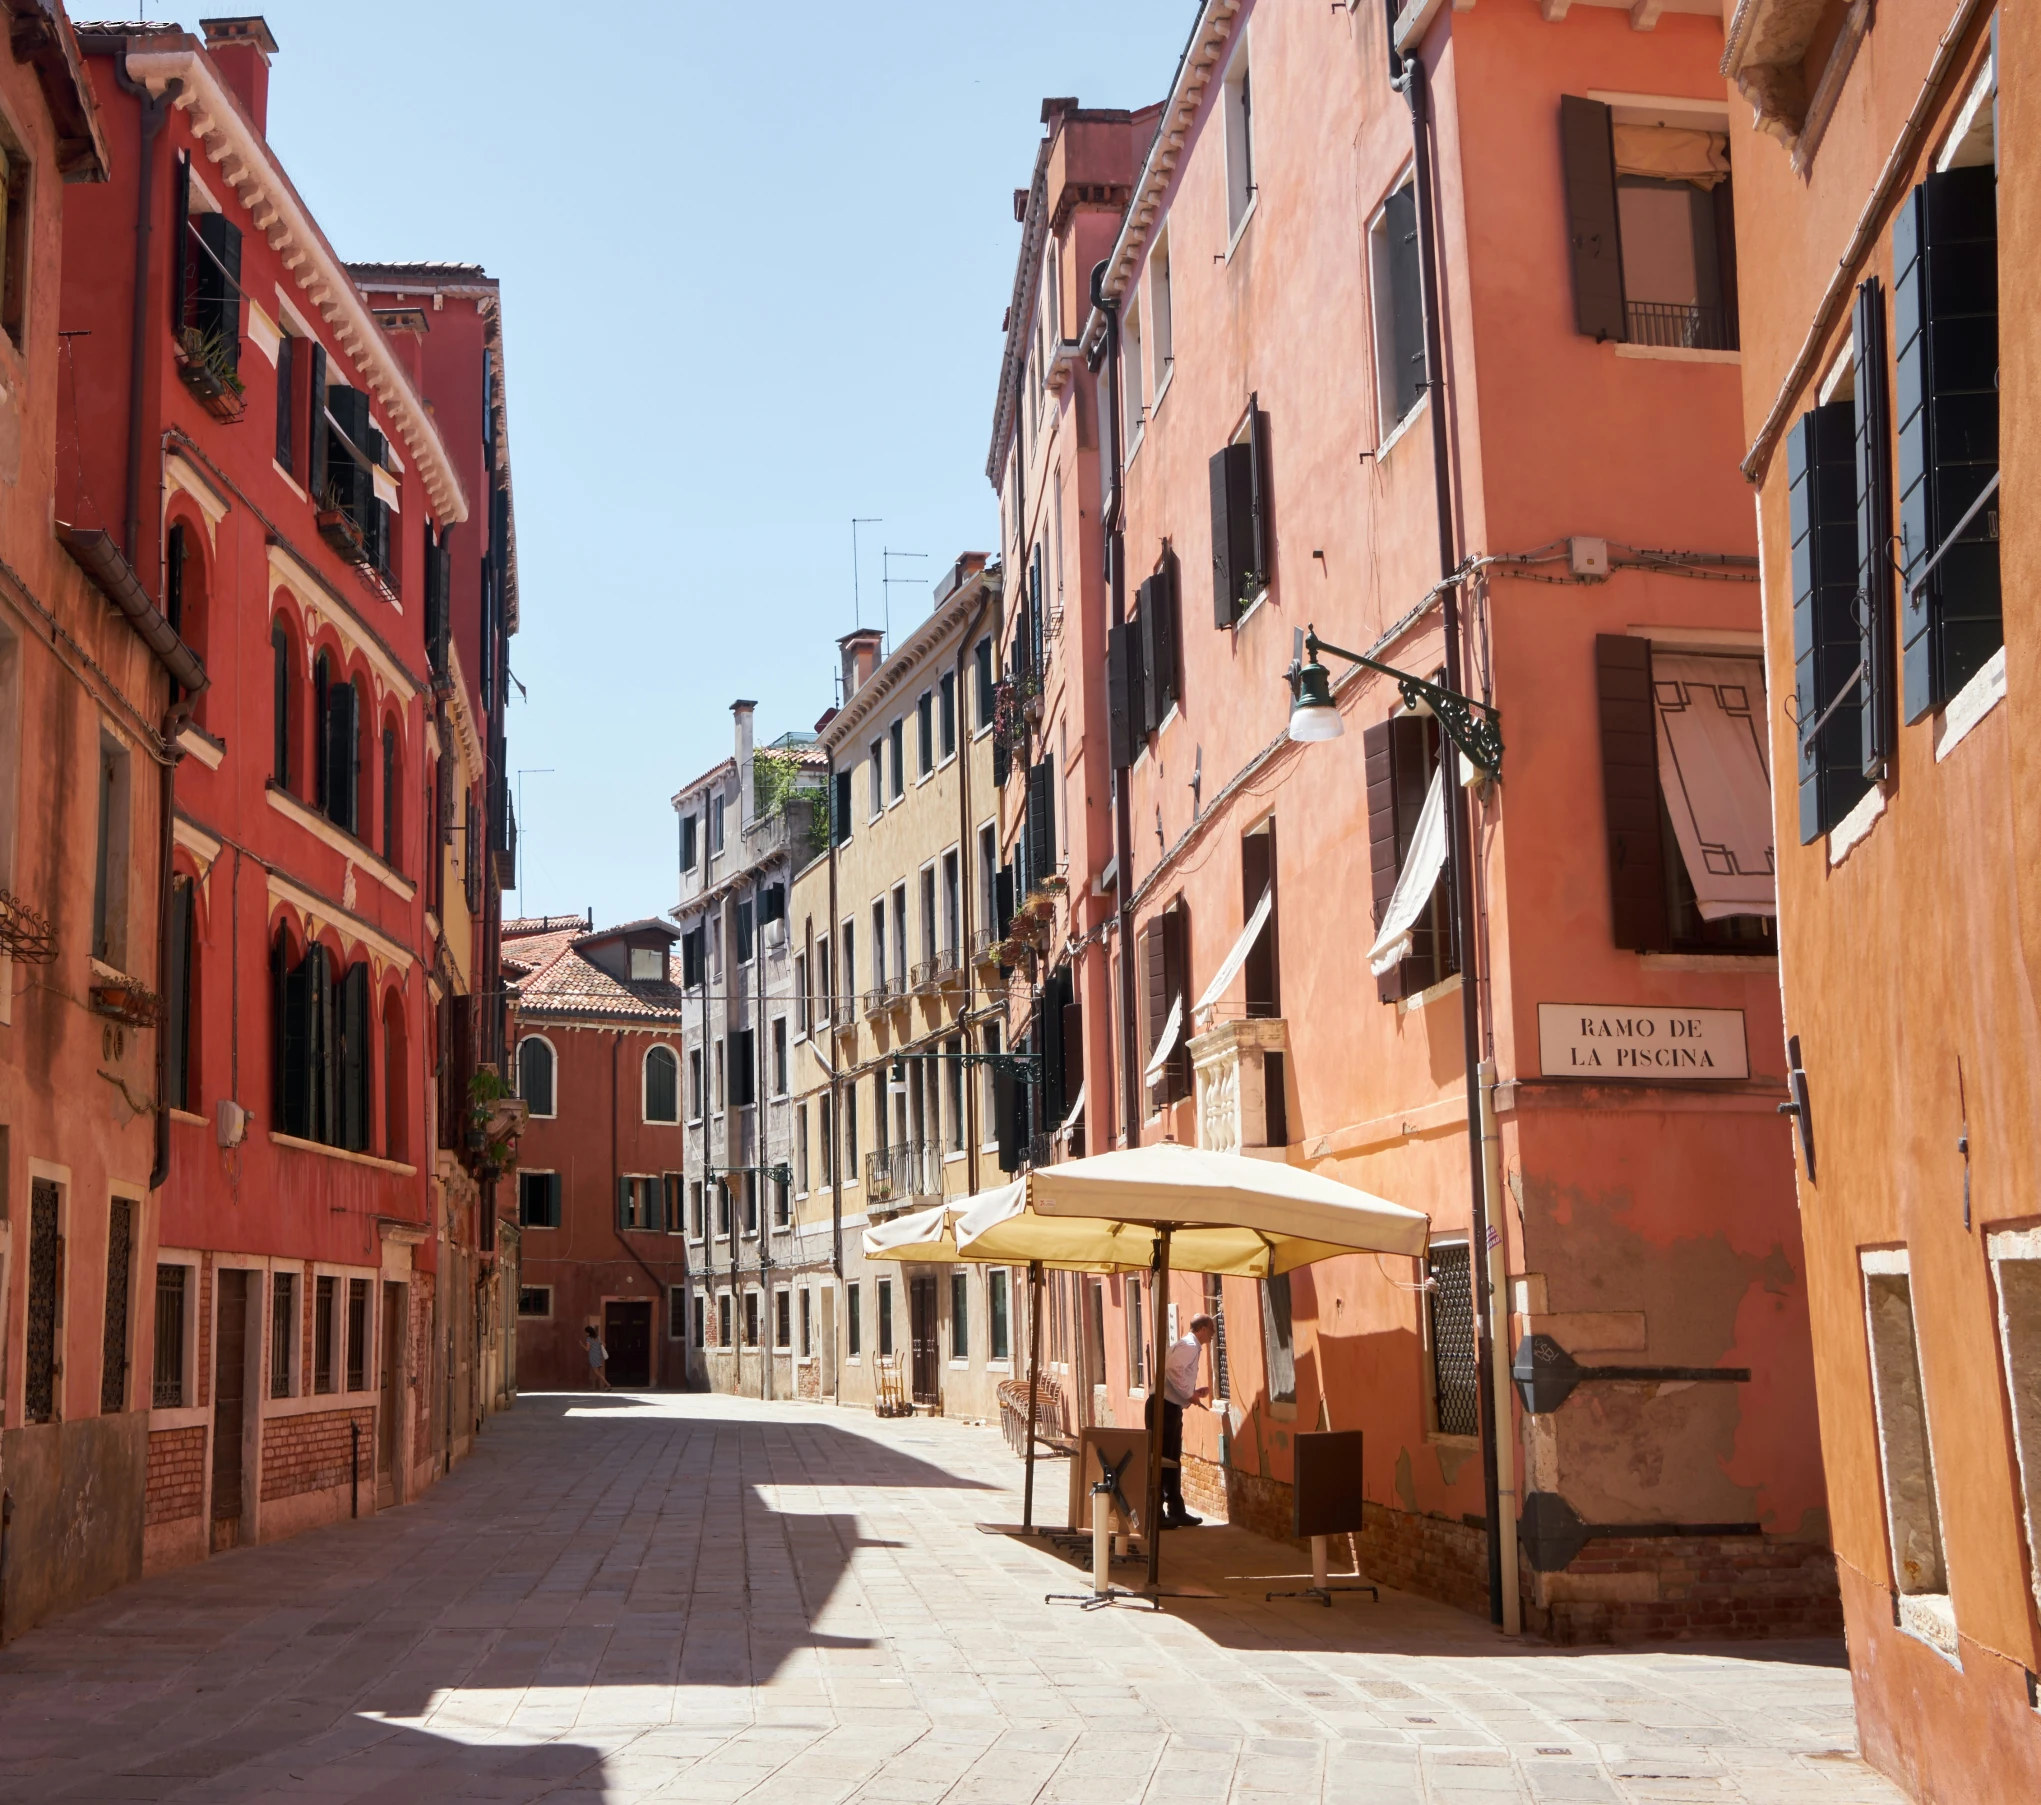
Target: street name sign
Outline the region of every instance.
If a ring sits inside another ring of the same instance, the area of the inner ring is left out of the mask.
[[[1577,1003],[1539,1004],[1540,1062],[1543,1076],[1661,1081],[1746,1078],[1749,1074],[1743,1011]]]

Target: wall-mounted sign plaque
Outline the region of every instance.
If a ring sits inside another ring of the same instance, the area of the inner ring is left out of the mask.
[[[1543,1076],[1663,1081],[1686,1079],[1742,1079],[1750,1075],[1742,1010],[1649,1007],[1609,1004],[1544,1003],[1539,1005],[1540,1064]]]

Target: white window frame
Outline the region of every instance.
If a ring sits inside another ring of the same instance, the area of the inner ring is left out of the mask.
[[[1244,30],[1228,63],[1223,80],[1221,104],[1224,143],[1229,232],[1226,256],[1229,260],[1256,209],[1258,190],[1254,167],[1253,92],[1251,74],[1251,33]]]
[[[685,1061],[680,1050],[670,1042],[659,1040],[648,1045],[641,1056],[640,1067],[641,1091],[640,1103],[641,1123],[650,1126],[682,1126],[686,1104],[681,1088],[685,1078]],[[674,1060],[675,1114],[673,1118],[652,1118],[649,1114],[649,1061],[656,1050],[665,1050]]]
[[[542,1111],[528,1108],[530,1120],[553,1120],[558,1118],[560,1098],[560,1063],[559,1050],[548,1034],[534,1031],[521,1034],[517,1046],[518,1095],[522,1098],[522,1055],[524,1046],[529,1042],[536,1041],[545,1046],[552,1060],[552,1110]]]
[[[549,1321],[553,1319],[553,1306],[554,1287],[549,1284],[525,1284],[521,1282],[519,1286],[518,1307],[515,1314],[518,1321]],[[522,1308],[524,1294],[528,1292],[538,1292],[544,1295],[547,1308],[538,1312],[527,1312]]]

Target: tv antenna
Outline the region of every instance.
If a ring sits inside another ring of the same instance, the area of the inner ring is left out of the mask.
[[[885,653],[890,655],[890,588],[897,583],[910,584],[922,581],[918,576],[896,578],[891,575],[890,566],[893,560],[927,559],[928,553],[908,551],[895,551],[885,547],[882,551],[882,589],[884,593],[884,619]]]

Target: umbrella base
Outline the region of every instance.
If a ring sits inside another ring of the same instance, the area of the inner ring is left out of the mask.
[[[1270,1592],[1265,1594],[1265,1601],[1296,1598],[1310,1599],[1330,1608],[1333,1593],[1366,1592],[1379,1604],[1379,1589],[1371,1584],[1310,1586],[1300,1590]]]
[[[1158,1612],[1163,1608],[1159,1598],[1142,1591],[1114,1586],[1105,1591],[1045,1595],[1045,1602],[1074,1602],[1087,1611],[1114,1605],[1139,1605]]]

